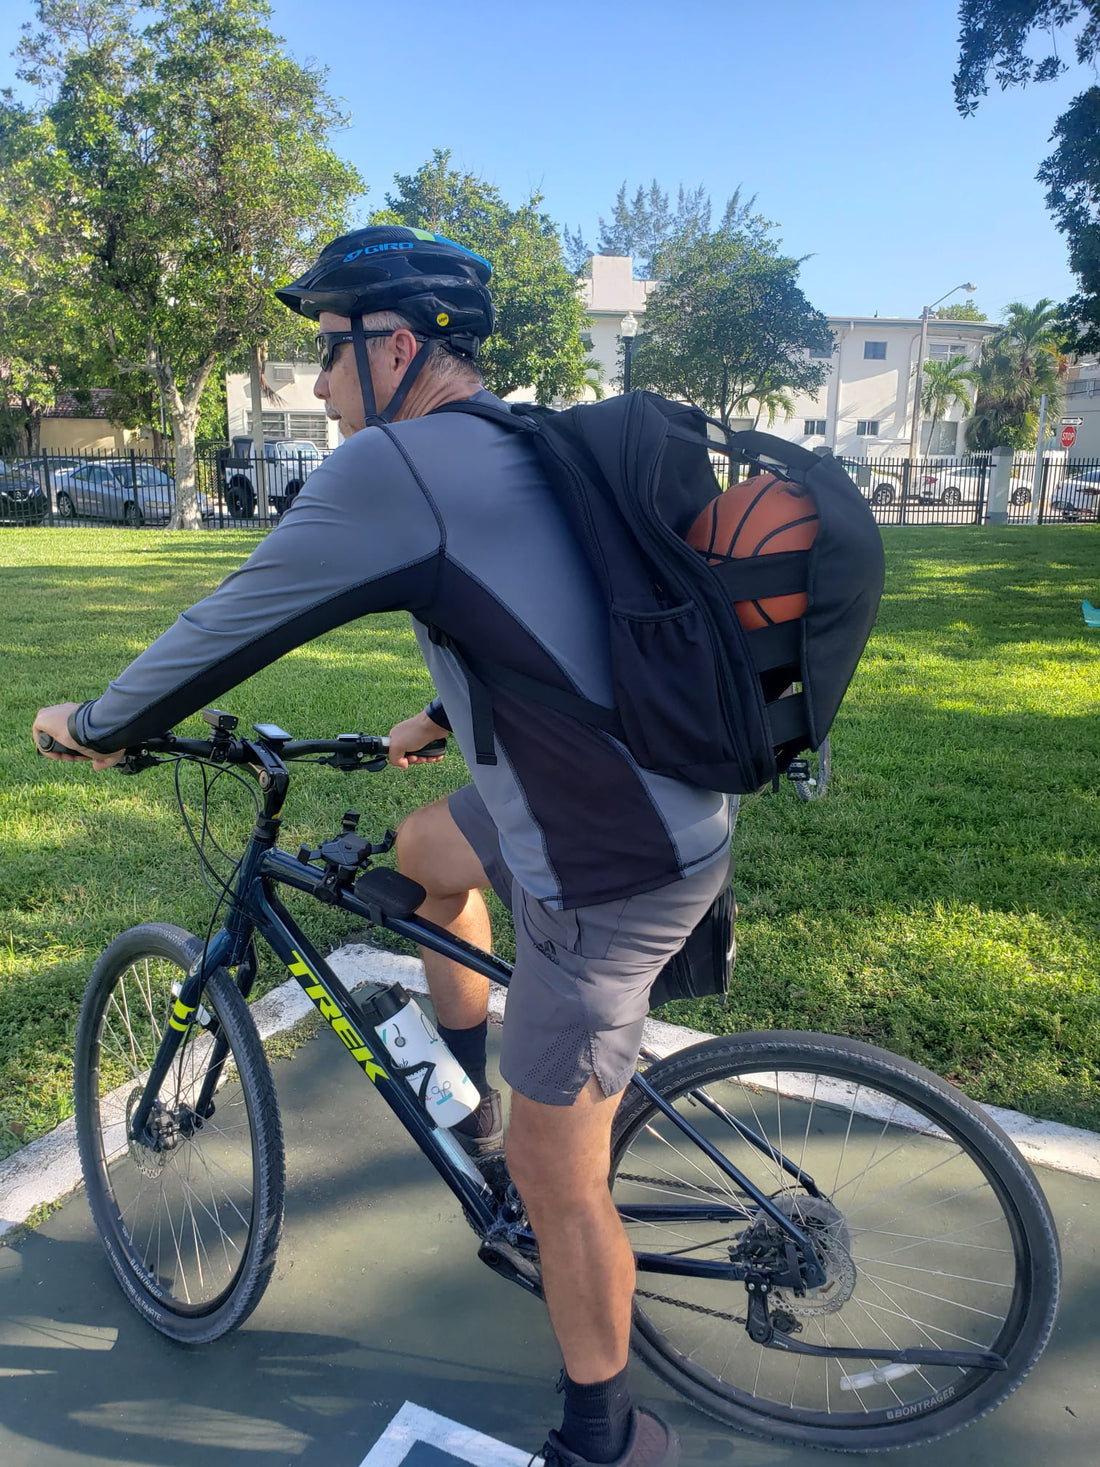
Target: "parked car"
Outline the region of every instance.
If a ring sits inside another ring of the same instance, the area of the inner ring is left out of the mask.
[[[901,471],[849,458],[841,458],[840,462],[858,486],[876,507],[885,507],[901,501],[903,495],[904,477]]]
[[[40,525],[49,517],[49,502],[33,477],[13,467],[0,467],[0,521],[25,525]]]
[[[1068,472],[1051,495],[1051,507],[1054,513],[1061,515],[1063,519],[1074,521],[1098,519],[1100,515],[1100,465]]]
[[[89,517],[124,523],[135,528],[147,524],[166,524],[175,508],[175,488],[173,478],[162,469],[152,464],[121,459],[87,462],[59,477],[55,489],[56,511],[61,519]],[[200,511],[204,519],[211,517],[214,511],[208,497],[200,493]]]
[[[269,507],[277,515],[284,513],[296,497],[308,477],[324,459],[316,444],[306,440],[266,441],[263,446],[263,478]],[[253,439],[246,436],[233,437],[230,448],[221,450],[218,455],[219,489],[229,515],[235,519],[251,519],[259,506],[260,467]]]
[[[985,480],[985,495],[989,493],[989,466],[978,461],[951,462],[928,465],[915,476],[916,484],[915,495],[919,502],[940,504],[946,507],[955,507],[965,503],[976,503],[982,495],[983,475],[987,476]],[[1013,472],[1010,481],[1010,503],[1017,507],[1031,503],[1032,483],[1025,475]]]

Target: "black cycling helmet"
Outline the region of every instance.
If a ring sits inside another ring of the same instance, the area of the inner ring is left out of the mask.
[[[294,311],[315,321],[324,310],[349,317],[368,423],[391,420],[426,360],[428,340],[444,340],[452,352],[475,360],[482,342],[494,331],[495,313],[487,285],[493,270],[483,257],[440,235],[403,226],[381,225],[363,228],[341,236],[327,245],[314,265],[290,285],[276,292],[277,299]],[[361,317],[380,311],[396,311],[408,320],[415,334],[426,339],[382,416],[376,412]]]

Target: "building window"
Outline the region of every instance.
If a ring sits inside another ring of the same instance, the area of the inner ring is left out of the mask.
[[[857,436],[862,437],[878,436],[879,430],[879,420],[858,420],[857,425]]]
[[[940,421],[935,426],[935,430],[931,435],[927,450],[930,455],[955,456],[957,452],[958,432],[959,424],[955,421]]]
[[[264,368],[264,377],[271,388],[292,384],[295,379],[295,372],[293,363],[279,362],[268,362]]]
[[[263,438],[266,443],[289,439],[310,441],[323,449],[328,446],[327,421],[325,413],[297,412],[264,412],[262,416]],[[249,434],[255,439],[253,414],[247,413]]]
[[[808,354],[810,359],[825,360],[831,359],[833,353],[834,347],[824,348],[826,349],[811,348]]]
[[[826,420],[814,419],[804,420],[804,436],[810,437],[817,436],[825,436],[826,430]]]
[[[929,360],[944,362],[957,355],[967,355],[967,350],[964,343],[936,343],[929,344],[928,351]]]
[[[887,343],[884,341],[874,341],[868,340],[864,342],[864,359],[871,360],[885,360]]]

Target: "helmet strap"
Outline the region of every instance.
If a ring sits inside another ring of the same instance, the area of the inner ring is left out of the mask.
[[[365,426],[392,422],[427,361],[433,343],[429,340],[424,341],[413,358],[385,409],[380,413],[377,407],[362,315],[350,317],[352,337],[365,414]]]

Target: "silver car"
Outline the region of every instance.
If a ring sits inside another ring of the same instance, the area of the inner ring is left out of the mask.
[[[1100,519],[1100,465],[1069,472],[1054,490],[1051,499],[1051,507],[1054,513],[1060,515],[1063,519],[1074,521]]]
[[[136,528],[144,524],[162,525],[167,523],[174,509],[174,482],[170,475],[155,465],[125,460],[102,460],[86,464],[65,474],[56,486],[55,499],[57,514],[62,519],[87,517],[123,523]],[[205,495],[200,495],[200,510],[204,517],[211,512]]]

